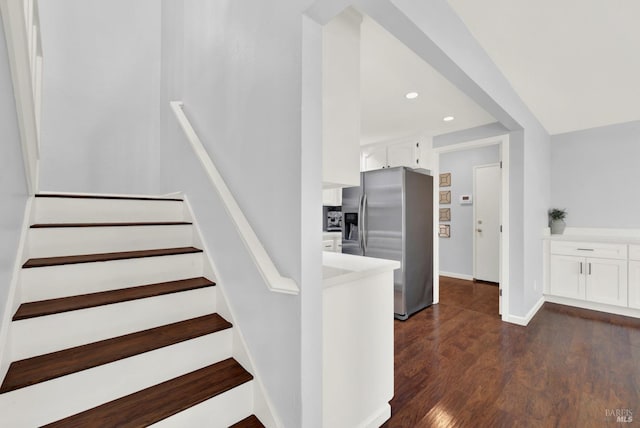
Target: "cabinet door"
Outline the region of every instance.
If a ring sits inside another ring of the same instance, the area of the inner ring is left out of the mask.
[[[363,171],[375,170],[387,167],[387,151],[386,147],[376,147],[363,151]]]
[[[323,205],[328,206],[341,206],[342,198],[342,188],[337,188],[335,189],[323,189]]]
[[[627,306],[627,260],[615,260],[586,258],[586,299],[589,301],[619,306]]]
[[[387,165],[390,167],[405,166],[413,168],[418,166],[417,161],[416,163],[417,158],[415,154],[416,144],[415,142],[401,144],[388,146],[387,151]]]
[[[628,294],[628,306],[631,308],[640,309],[640,261],[629,261]]]
[[[559,255],[552,255],[550,258],[550,294],[558,296],[579,299],[585,299],[585,277],[584,272],[586,263],[584,258],[580,257]]]
[[[334,252],[334,240],[332,239],[328,240],[324,240],[322,246],[322,250],[325,251]]]

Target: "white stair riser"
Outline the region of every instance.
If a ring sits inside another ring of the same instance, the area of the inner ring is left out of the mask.
[[[76,198],[48,198],[36,197],[34,203],[34,223],[82,223],[105,222],[131,222],[184,221],[184,206],[182,201],[173,201],[110,199]]]
[[[12,354],[14,361],[119,336],[192,318],[209,314],[215,312],[216,302],[216,287],[207,287],[199,289],[114,304],[15,321],[11,323],[12,337]]]
[[[219,428],[226,428],[235,423],[243,419],[253,413],[253,394],[254,382],[250,381],[235,388],[163,420],[150,426],[157,428],[173,428],[196,427]]]
[[[170,226],[139,226],[117,227],[82,227],[60,228],[31,228],[28,237],[30,258],[49,257],[88,254],[169,248],[186,247],[193,246],[193,227],[189,225],[174,225]]]
[[[110,261],[106,262],[84,263],[45,267],[22,269],[20,274],[21,290],[21,302],[28,302],[116,289],[135,286],[202,276],[203,268],[203,258],[202,253],[185,254]]]
[[[215,333],[83,371],[0,395],[0,413],[3,426],[15,428],[40,426],[80,412],[217,362],[229,357],[232,347],[230,329]]]

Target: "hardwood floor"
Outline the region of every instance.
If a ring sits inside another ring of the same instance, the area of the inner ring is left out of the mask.
[[[566,307],[546,303],[526,328],[502,322],[498,315],[498,290],[496,286],[441,277],[440,303],[416,314],[407,321],[395,321],[395,396],[391,403],[393,416],[383,427],[577,427],[640,426],[640,320]],[[621,414],[632,417],[633,423],[616,423],[616,410]]]

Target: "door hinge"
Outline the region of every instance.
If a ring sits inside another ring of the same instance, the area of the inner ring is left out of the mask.
[[[503,167],[503,163],[504,162],[500,161],[500,169],[504,168]]]
[[[502,297],[502,289],[500,289],[499,292],[499,296]]]
[[[420,158],[416,159],[416,164],[419,164],[419,159]]]
[[[503,229],[502,225],[500,225],[500,231],[502,234]]]
[[[419,148],[419,144],[421,143],[417,142],[416,145],[417,148]]]

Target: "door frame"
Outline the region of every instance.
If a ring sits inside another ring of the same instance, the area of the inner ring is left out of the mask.
[[[477,195],[476,173],[477,169],[481,168],[494,167],[500,167],[500,162],[488,163],[490,164],[477,165],[473,166],[473,177],[472,192],[473,196],[472,205],[472,216],[474,224],[473,230],[474,230],[472,242],[473,249],[472,253],[473,261],[473,275],[474,279],[477,278],[477,265],[476,260],[477,250],[476,252],[477,236],[475,232],[477,227],[476,220],[477,222],[476,216],[477,212],[476,207],[476,193]],[[500,192],[501,192],[499,200],[499,223],[501,220],[502,198],[502,191],[501,187],[502,183],[500,183]],[[498,265],[500,262],[500,252],[498,255]],[[500,178],[502,182],[502,173]]]
[[[500,288],[501,292],[500,301],[502,321],[509,322],[509,242],[509,181],[510,177],[509,156],[509,134],[474,140],[433,148],[433,164],[434,188],[434,199],[433,203],[434,219],[439,218],[439,190],[440,154],[497,145],[500,149],[500,162],[502,162],[500,209],[500,214],[502,229],[499,257],[500,267]],[[439,276],[440,272],[439,263],[440,258],[439,245],[438,226],[434,224],[434,276],[433,280],[434,286],[434,304],[439,303]]]

